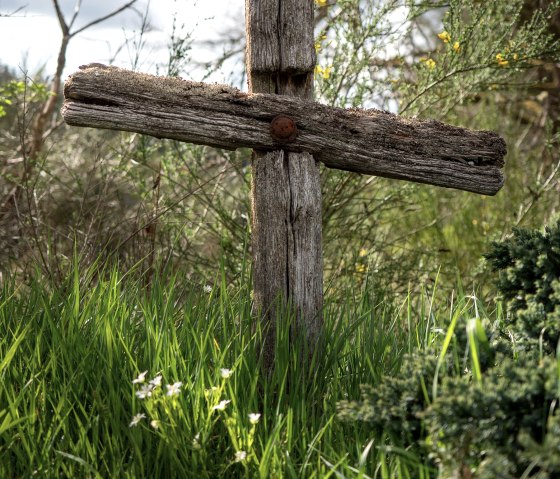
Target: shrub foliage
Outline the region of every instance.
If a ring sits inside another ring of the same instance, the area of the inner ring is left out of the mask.
[[[398,374],[383,378],[379,385],[363,387],[361,400],[339,402],[339,417],[347,421],[364,421],[377,432],[383,432],[389,441],[398,446],[410,445],[429,462],[438,466],[440,477],[477,478],[551,478],[560,476],[560,453],[558,400],[560,396],[558,361],[554,354],[558,346],[560,315],[560,222],[542,231],[516,229],[510,238],[493,244],[492,249],[486,256],[492,268],[498,272],[497,287],[507,305],[507,315],[489,328],[489,340],[484,341],[485,336],[469,334],[469,325],[473,321],[463,318],[457,324],[449,354],[429,348],[406,357]],[[479,378],[476,373],[477,369],[483,372]],[[447,367],[437,368],[439,363]]]
[[[560,220],[554,226],[546,228],[544,232],[524,229],[515,229],[511,238],[499,243],[494,243],[491,251],[486,256],[495,271],[500,272],[497,284],[498,289],[509,306],[509,317],[508,326],[525,341],[540,342],[548,353],[556,350],[560,334]]]

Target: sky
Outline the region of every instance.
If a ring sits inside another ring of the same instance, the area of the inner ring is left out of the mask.
[[[138,70],[153,73],[166,71],[169,41],[175,15],[177,29],[184,34],[191,33],[196,42],[190,53],[194,60],[202,62],[219,55],[219,49],[204,46],[207,41],[219,42],[228,31],[239,31],[243,29],[245,0],[138,0],[134,6],[135,11],[129,10],[83,32],[72,39],[69,45],[64,76],[69,75],[81,65],[92,62],[109,63],[130,69],[137,55],[138,34],[140,30],[142,15],[147,11],[151,30],[145,36],[145,44],[140,51]],[[31,75],[44,66],[46,75],[52,74],[56,67],[56,60],[61,38],[61,32],[53,5],[51,0],[0,0],[0,63],[7,65],[17,72],[26,71]],[[129,0],[82,0],[80,11],[75,23],[74,30],[124,5]],[[67,22],[72,16],[77,0],[59,0]],[[231,65],[209,77],[207,81],[229,82],[231,78],[226,77],[232,70]],[[193,80],[202,80],[207,71],[198,67],[189,71],[188,77]],[[24,7],[12,16],[5,16],[20,8]]]

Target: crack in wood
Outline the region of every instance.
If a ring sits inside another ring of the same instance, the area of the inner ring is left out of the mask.
[[[81,104],[91,106],[115,107],[117,108],[122,107],[120,103],[114,100],[106,99],[102,98],[90,97],[81,96],[77,94],[71,94],[66,98],[73,100],[78,104]]]

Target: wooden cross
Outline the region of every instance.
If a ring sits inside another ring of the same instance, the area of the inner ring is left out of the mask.
[[[319,162],[332,168],[459,189],[493,196],[503,185],[502,165],[506,150],[504,141],[493,132],[473,131],[432,121],[422,121],[375,110],[342,109],[325,106],[313,101],[313,77],[316,60],[313,26],[314,0],[246,0],[248,93],[223,85],[197,83],[175,78],[157,77],[98,64],[84,65],[66,81],[64,92],[66,100],[62,109],[63,118],[70,125],[131,131],[153,136],[229,149],[253,147],[252,174],[252,242],[255,304],[269,325],[264,348],[266,365],[272,365],[277,305],[288,304],[296,311],[296,334],[302,334],[312,351],[320,336],[322,302],[321,199]]]

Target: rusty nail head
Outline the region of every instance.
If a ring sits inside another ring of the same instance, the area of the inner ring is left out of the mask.
[[[273,139],[277,141],[286,143],[291,142],[295,140],[298,134],[297,126],[294,120],[289,116],[282,114],[275,117],[272,121],[270,127],[270,132]]]

